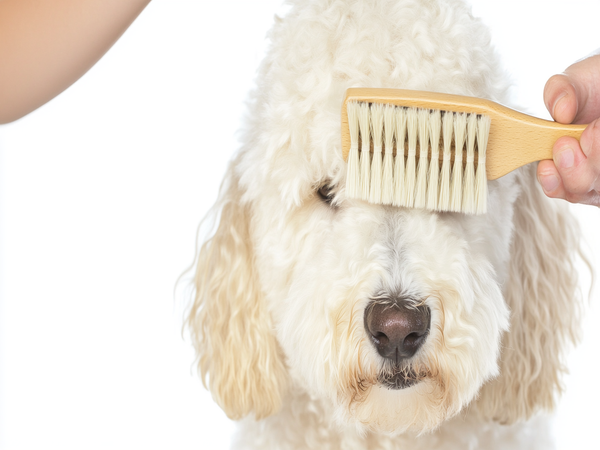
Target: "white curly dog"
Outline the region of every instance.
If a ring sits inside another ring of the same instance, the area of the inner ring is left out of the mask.
[[[460,0],[307,0],[293,2],[285,17],[277,19],[270,36],[272,43],[252,93],[242,147],[230,166],[213,215],[216,225],[214,235],[203,244],[196,259],[195,298],[186,321],[198,355],[198,368],[213,397],[231,419],[241,419],[234,449],[548,449],[553,447],[545,412],[553,407],[559,391],[565,351],[577,337],[580,317],[574,260],[580,244],[577,228],[561,204],[547,199],[538,188],[531,166],[489,183],[488,214],[478,216],[376,205],[345,198],[346,167],[340,148],[340,108],[348,87],[383,87],[427,90],[482,97],[505,103],[508,84],[485,27]]]

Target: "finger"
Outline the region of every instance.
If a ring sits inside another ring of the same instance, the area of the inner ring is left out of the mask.
[[[582,150],[588,161],[588,163],[596,167],[596,172],[600,173],[600,118],[590,123],[583,133],[580,139],[580,145]]]
[[[569,201],[573,202],[588,203],[591,196],[594,192],[594,187],[596,182],[598,170],[594,165],[592,161],[588,159],[582,150],[580,144],[576,139],[568,137],[561,137],[555,144],[553,150],[553,157],[554,163],[559,175],[564,191],[564,198]]]
[[[600,206],[600,118],[591,123],[584,131],[580,140],[581,148],[587,159],[587,163],[595,176],[592,187],[595,199],[588,203]]]
[[[566,195],[563,184],[557,169],[553,161],[551,160],[543,160],[538,163],[537,172],[537,179],[546,195],[551,198],[560,198],[565,199]]]
[[[567,68],[564,73],[570,83],[575,89],[578,107],[577,113],[572,123],[582,123],[586,124],[600,117],[600,84],[598,81],[600,78],[600,55],[594,55],[576,62]]]
[[[575,87],[571,82],[568,76],[564,74],[559,74],[551,77],[546,84],[544,90],[544,101],[547,108],[554,120],[561,123],[570,123],[575,119],[578,109],[578,104],[577,93]]]

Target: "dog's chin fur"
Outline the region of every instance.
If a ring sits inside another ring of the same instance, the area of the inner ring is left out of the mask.
[[[201,246],[196,265],[196,294],[186,322],[197,351],[201,376],[228,417],[239,419],[250,414],[260,422],[245,421],[245,447],[260,448],[339,448],[341,440],[354,440],[357,448],[376,448],[378,440],[401,435],[415,448],[446,448],[466,442],[483,443],[492,423],[509,424],[529,419],[539,411],[552,408],[564,368],[561,361],[567,346],[576,339],[579,319],[573,259],[578,249],[578,230],[563,207],[543,197],[534,179],[534,167],[523,168],[489,184],[488,214],[477,216],[374,205],[345,198],[345,167],[340,148],[340,106],[346,88],[359,86],[420,89],[484,97],[506,103],[506,78],[489,43],[488,32],[460,0],[313,0],[294,3],[285,18],[277,19],[271,34],[272,46],[261,69],[251,100],[241,149],[229,169],[212,217],[219,220],[215,234]],[[431,310],[430,329],[425,343],[411,359],[395,367],[380,357],[364,328],[364,312],[371,299],[411,297]],[[460,436],[442,427],[463,411],[466,431]],[[541,427],[512,426],[526,437]],[[322,199],[316,192],[324,185],[332,186],[329,199]],[[502,439],[491,439],[488,448],[502,447]],[[546,442],[538,436],[521,446]],[[429,439],[419,435],[437,430]]]
[[[390,434],[401,434],[409,431],[419,433],[437,428],[441,422],[447,419],[456,413],[456,409],[452,410],[448,408],[445,390],[445,386],[437,379],[426,379],[410,388],[399,391],[391,391],[380,385],[372,386],[368,396],[364,402],[357,403],[351,408],[349,414],[342,418],[343,422],[357,423],[357,429],[363,432],[368,431]]]

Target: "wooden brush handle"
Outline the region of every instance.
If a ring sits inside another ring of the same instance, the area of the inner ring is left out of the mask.
[[[552,148],[557,139],[563,136],[570,136],[579,139],[587,125],[566,125],[530,116],[486,99],[430,92],[394,89],[360,88],[347,89],[346,98],[342,107],[342,150],[344,159],[347,159],[350,146],[350,139],[346,106],[348,101],[391,104],[396,106],[413,107],[446,111],[482,114],[490,116],[491,122],[487,151],[486,164],[487,179],[491,180],[498,178],[528,163],[545,159],[552,159]]]
[[[498,178],[528,163],[548,159],[553,159],[553,146],[557,139],[563,136],[569,136],[579,140],[587,125],[568,125],[533,117],[499,105],[507,115],[493,118],[489,138],[486,167],[487,179],[492,180]],[[494,127],[494,119],[497,121]]]

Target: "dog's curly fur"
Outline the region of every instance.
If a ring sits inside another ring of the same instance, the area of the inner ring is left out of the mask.
[[[212,214],[218,225],[213,236],[203,244],[197,257],[194,300],[186,321],[199,359],[198,368],[215,399],[231,419],[243,419],[236,446],[251,449],[550,448],[545,420],[536,413],[553,408],[560,385],[565,349],[578,338],[579,314],[576,275],[573,262],[579,246],[578,228],[562,204],[548,200],[539,190],[530,166],[489,183],[489,212],[478,216],[373,205],[345,198],[345,167],[340,148],[340,106],[346,88],[359,86],[419,89],[483,97],[506,103],[507,80],[491,47],[488,31],[460,0],[312,0],[294,2],[286,16],[277,20],[271,35],[272,46],[262,66],[251,100],[241,149],[231,164]],[[419,380],[407,389],[388,390],[379,383],[387,366],[367,337],[362,316],[371,299],[380,296],[418,298],[431,310],[431,328],[427,340],[405,369]]]

